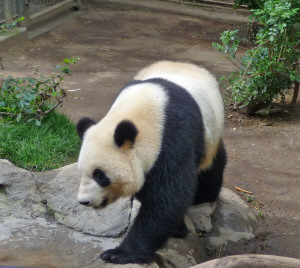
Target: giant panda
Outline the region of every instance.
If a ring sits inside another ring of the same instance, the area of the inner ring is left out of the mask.
[[[143,69],[123,88],[110,109],[99,123],[87,117],[80,119],[77,125],[77,131],[82,140],[78,163],[81,179],[78,196],[80,204],[98,209],[103,209],[120,197],[133,196],[141,202],[141,208],[132,226],[123,242],[116,248],[105,251],[100,257],[105,261],[118,264],[133,263],[148,263],[153,261],[156,250],[162,247],[169,237],[184,237],[187,233],[187,228],[184,222],[184,216],[191,205],[206,202],[212,202],[217,199],[222,183],[224,170],[226,163],[226,154],[222,140],[224,117],[224,108],[217,81],[210,72],[193,64],[176,62],[160,61]]]

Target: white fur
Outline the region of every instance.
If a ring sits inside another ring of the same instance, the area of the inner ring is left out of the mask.
[[[206,156],[201,163],[199,169],[204,170],[210,166],[218,148],[222,135],[224,123],[224,110],[222,98],[218,88],[218,83],[212,74],[205,69],[192,64],[186,63],[163,61],[153,64],[140,71],[135,77],[136,80],[145,80],[153,78],[163,78],[183,87],[190,93],[199,106],[202,113],[205,129]]]

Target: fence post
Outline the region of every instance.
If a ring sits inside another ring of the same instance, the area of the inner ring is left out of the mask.
[[[19,18],[23,16],[25,17],[25,20],[21,22],[18,22],[18,26],[25,27],[29,24],[29,22],[28,24],[30,18],[29,9],[29,4],[24,0],[16,0],[16,9],[17,15]]]
[[[6,23],[12,23],[13,19],[11,0],[4,0],[4,15]]]

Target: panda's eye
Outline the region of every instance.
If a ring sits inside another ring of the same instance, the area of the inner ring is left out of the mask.
[[[111,183],[110,179],[106,177],[105,173],[101,170],[99,169],[95,169],[93,173],[93,178],[101,187],[105,187],[107,186]]]

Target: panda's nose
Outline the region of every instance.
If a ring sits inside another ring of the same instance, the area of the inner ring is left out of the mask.
[[[79,202],[81,205],[88,206],[90,205],[90,201],[81,201]]]

